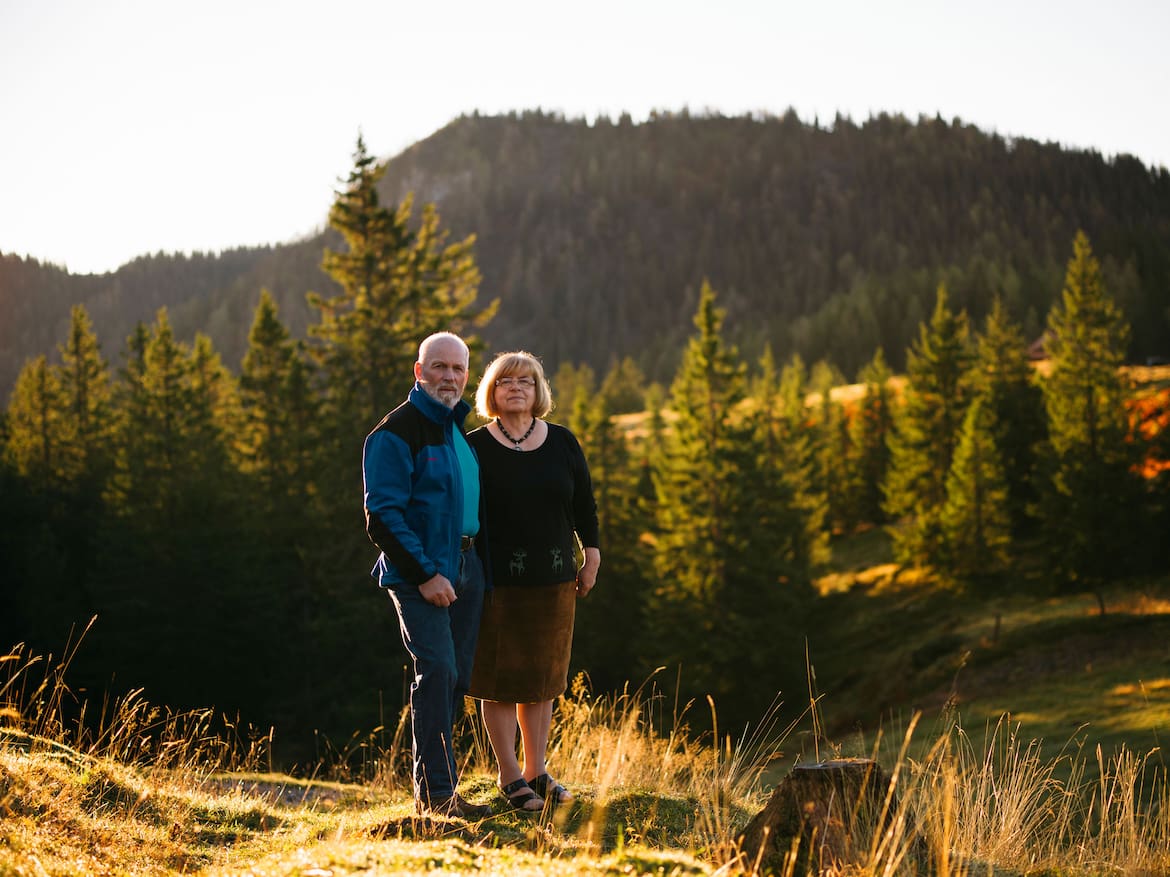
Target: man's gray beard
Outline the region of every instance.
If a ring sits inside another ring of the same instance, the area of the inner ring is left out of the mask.
[[[442,398],[439,394],[439,388],[431,384],[419,382],[425,393],[433,399],[448,408],[452,410],[459,401],[460,395],[457,390],[452,390],[453,396],[450,401]]]

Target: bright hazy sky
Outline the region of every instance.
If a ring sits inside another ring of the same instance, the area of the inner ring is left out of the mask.
[[[206,251],[291,240],[321,227],[360,130],[373,154],[387,159],[466,112],[494,113],[543,107],[575,118],[626,112],[641,121],[652,109],[782,113],[791,106],[804,121],[830,122],[838,111],[860,123],[876,112],[957,116],[988,131],[1137,156],[1149,165],[1170,166],[1170,2],[1166,0],[772,0],[591,0],[572,4],[550,0],[367,0],[0,0],[0,252],[32,256],[81,273],[107,271],[145,253]]]

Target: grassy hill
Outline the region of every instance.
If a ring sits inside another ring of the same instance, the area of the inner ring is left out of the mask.
[[[1142,753],[1159,750],[1170,732],[1170,579],[1126,582],[1100,594],[1043,595],[1028,581],[1005,582],[989,593],[945,589],[916,571],[900,571],[893,563],[870,563],[886,554],[885,535],[875,531],[857,538],[850,549],[858,565],[848,570],[849,551],[838,552],[843,568],[822,578],[809,645],[826,732],[853,755],[871,745],[878,726],[889,731],[905,724],[917,709],[931,722],[957,721],[973,734],[1007,716],[1025,738],[1041,741],[1041,752],[1052,758],[1072,747],[1091,752],[1098,744],[1108,753],[1123,745]],[[847,744],[851,728],[857,739]],[[1160,750],[1155,761],[1166,764]]]

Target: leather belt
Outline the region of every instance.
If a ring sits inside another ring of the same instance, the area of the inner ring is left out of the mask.
[[[464,552],[474,547],[475,541],[475,537],[463,535],[460,540],[460,551]]]

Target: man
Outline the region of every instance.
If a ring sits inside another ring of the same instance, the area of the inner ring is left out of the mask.
[[[423,340],[414,369],[416,382],[406,401],[385,416],[366,439],[363,454],[364,500],[368,535],[381,552],[371,574],[388,590],[398,613],[403,641],[413,661],[414,677],[410,692],[414,793],[418,811],[472,819],[486,816],[490,808],[465,801],[456,791],[458,778],[451,733],[468,687],[482,608],[486,567],[476,547],[480,524],[480,487],[478,463],[464,436],[463,422],[471,407],[461,399],[468,379],[469,351],[459,336],[443,331]]]

